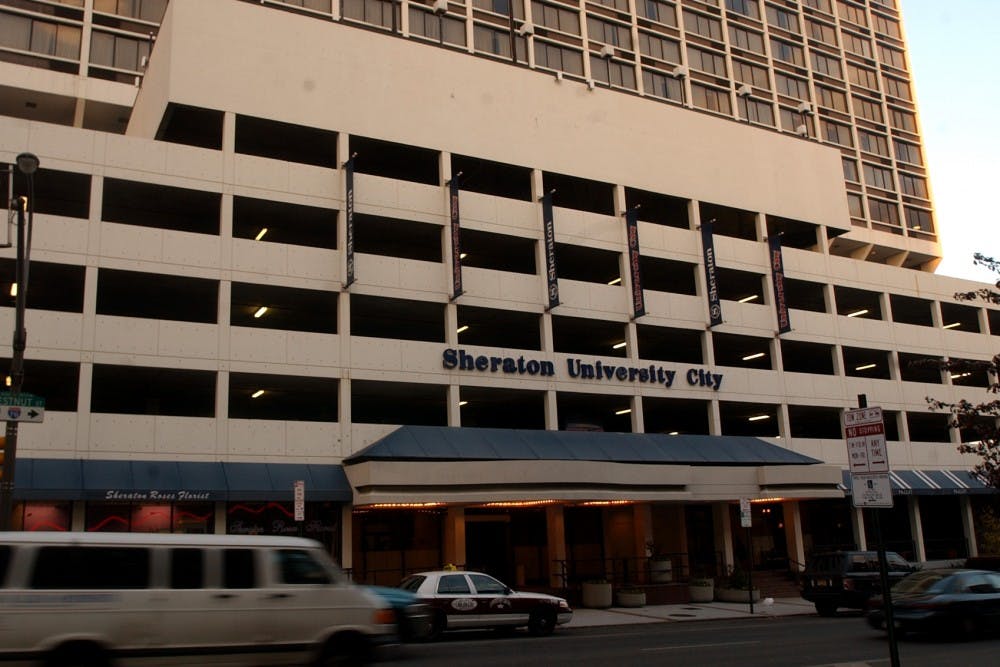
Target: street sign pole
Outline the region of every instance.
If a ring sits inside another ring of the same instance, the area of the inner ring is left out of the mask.
[[[741,524],[746,530],[746,538],[748,557],[747,583],[748,587],[748,595],[749,609],[751,616],[754,612],[752,572],[753,562],[752,534],[751,536],[752,514],[751,504],[749,498],[740,498],[740,505]]]
[[[885,547],[882,534],[880,518],[881,510],[880,506],[872,506],[871,510],[875,535],[879,565],[880,583],[882,593],[884,614],[890,653],[890,661],[891,667],[900,667],[900,662],[897,639],[895,635],[895,627],[888,573],[888,567]],[[867,398],[865,394],[858,394],[859,408],[867,408]],[[852,486],[852,496],[858,493]]]

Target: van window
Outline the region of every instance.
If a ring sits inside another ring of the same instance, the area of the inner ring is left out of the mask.
[[[233,589],[255,588],[254,556],[254,551],[250,549],[225,549],[223,553],[223,587]]]
[[[204,555],[202,549],[188,548],[170,549],[171,558],[170,563],[170,589],[198,589],[204,587]]]
[[[281,581],[286,584],[327,584],[331,583],[330,573],[305,550],[293,550],[285,549],[274,552],[279,566]]]
[[[6,574],[9,562],[10,562],[11,550],[9,546],[4,545],[0,545],[0,586],[2,586],[6,578]]]
[[[37,589],[140,589],[149,587],[149,549],[128,547],[102,547],[52,546],[39,548],[31,581],[31,587]]]

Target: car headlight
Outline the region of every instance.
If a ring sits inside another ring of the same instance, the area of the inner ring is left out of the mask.
[[[569,606],[566,600],[560,599],[558,603],[559,608],[568,610]]]

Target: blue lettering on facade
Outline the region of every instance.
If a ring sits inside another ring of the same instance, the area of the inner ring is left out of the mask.
[[[578,358],[569,358],[567,362],[566,372],[573,379],[625,383],[655,384],[669,388],[673,386],[678,371],[653,364],[641,367],[604,363],[600,360],[588,363]],[[460,349],[446,348],[442,354],[442,366],[448,370],[472,371],[548,377],[556,376],[555,364],[549,360],[520,357],[496,357],[470,354]],[[710,369],[690,368],[683,373],[688,385],[707,388],[716,391],[720,390],[723,378],[722,373],[713,373]]]

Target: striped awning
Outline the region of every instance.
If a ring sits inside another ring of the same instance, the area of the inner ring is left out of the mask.
[[[923,470],[895,470],[889,473],[891,486],[893,495],[949,495],[988,494],[1000,492],[1000,490],[991,487],[979,476],[969,470]],[[843,487],[846,494],[851,494],[851,473],[843,470]]]

